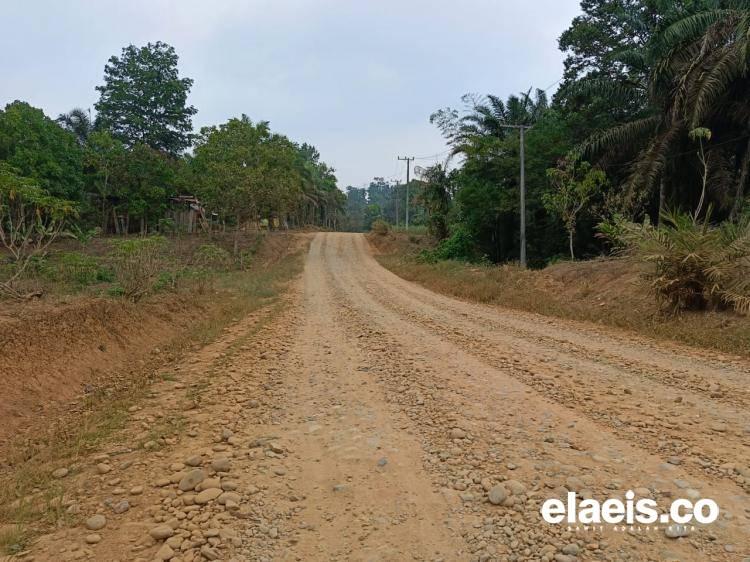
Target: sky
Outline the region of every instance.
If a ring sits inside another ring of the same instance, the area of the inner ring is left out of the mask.
[[[3,0],[3,32],[0,37],[0,105],[19,99],[43,109],[52,118],[75,107],[93,108],[107,59],[127,45],[163,41],[176,47],[181,75],[195,80],[188,102],[198,108],[193,127],[220,123],[245,113],[254,121],[269,120],[274,131],[317,146],[323,160],[335,168],[340,187],[366,185],[375,176],[399,180],[405,177],[405,165],[396,156],[417,156],[416,165],[428,166],[445,158],[446,144],[429,118],[431,113],[447,106],[460,107],[460,97],[467,92],[505,96],[538,87],[553,91],[564,70],[556,39],[579,12],[579,0],[122,0]]]

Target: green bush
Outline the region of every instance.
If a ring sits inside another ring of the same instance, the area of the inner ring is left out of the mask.
[[[55,264],[49,268],[54,271],[56,279],[82,287],[91,285],[102,282],[110,282],[114,279],[114,275],[112,271],[100,263],[98,259],[93,256],[88,255],[78,252],[66,252],[55,256]]]
[[[124,297],[136,302],[153,289],[157,280],[168,268],[168,263],[166,257],[166,239],[159,236],[123,240],[114,242],[112,257],[115,275],[120,286]],[[167,283],[168,279],[162,278],[161,283]]]
[[[445,260],[468,261],[477,261],[482,258],[477,251],[475,242],[469,230],[464,225],[458,225],[450,236],[442,241],[434,250],[423,250],[420,254],[420,259],[425,262],[432,263]]]
[[[184,276],[183,271],[170,269],[168,269],[160,272],[157,276],[151,288],[152,292],[171,291],[176,291],[178,287],[180,279]]]
[[[382,219],[377,219],[372,222],[371,228],[371,232],[372,232],[378,235],[384,236],[389,233],[391,228],[389,223]]]
[[[675,311],[730,307],[739,312],[750,313],[750,217],[745,217],[736,223],[726,222],[718,226],[711,225],[707,219],[701,222],[694,221],[692,217],[683,214],[665,213],[658,228],[647,222],[643,224],[623,223],[620,238],[626,253],[651,267],[646,277],[657,299]]]
[[[229,266],[231,262],[231,256],[229,252],[214,244],[205,244],[197,248],[192,257],[191,261],[193,265],[201,269],[218,270],[226,270]]]

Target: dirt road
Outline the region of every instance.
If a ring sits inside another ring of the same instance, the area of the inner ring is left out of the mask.
[[[133,412],[121,445],[71,468],[68,478],[75,484],[62,504],[81,518],[81,525],[43,537],[26,556],[38,560],[326,560],[554,560],[560,562],[580,560],[750,560],[750,364],[705,352],[658,344],[612,330],[462,302],[441,296],[400,279],[378,265],[362,235],[329,233],[314,236],[303,277],[283,305],[242,320],[216,342],[176,364],[155,388],[150,400]],[[543,501],[571,491],[601,500],[634,490],[666,507],[674,498],[713,498],[722,510],[718,521],[680,538],[667,538],[664,528],[583,530],[545,523],[538,512]],[[95,512],[105,517],[105,527],[90,522]]]

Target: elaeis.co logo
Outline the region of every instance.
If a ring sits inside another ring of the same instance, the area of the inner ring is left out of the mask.
[[[567,524],[571,530],[604,530],[607,526],[616,531],[636,530],[645,531],[664,529],[669,536],[685,536],[697,524],[711,524],[719,517],[719,507],[714,500],[704,498],[693,502],[685,498],[676,499],[665,509],[661,509],[655,500],[648,498],[635,499],[635,493],[629,489],[625,494],[625,501],[618,498],[610,498],[601,502],[594,499],[578,499],[576,492],[568,492],[566,501],[555,498],[545,500],[540,510],[543,519],[550,524]]]

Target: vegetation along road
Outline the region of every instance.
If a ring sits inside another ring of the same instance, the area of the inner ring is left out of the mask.
[[[647,340],[600,327],[466,302],[442,296],[396,277],[376,263],[362,234],[319,233],[312,236],[304,271],[271,313],[263,308],[236,322],[214,342],[183,357],[139,406],[133,406],[119,443],[83,461],[59,479],[69,481],[65,506],[81,518],[81,524],[42,536],[25,556],[35,560],[515,560],[739,560],[750,546],[750,491],[747,362]],[[576,491],[581,497],[622,497],[629,488],[663,506],[678,497],[715,499],[722,511],[717,522],[678,538],[668,536],[664,528],[632,531],[577,529],[544,523],[539,512],[543,500]],[[171,419],[171,430],[160,443],[143,441],[150,428]]]

